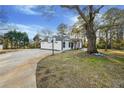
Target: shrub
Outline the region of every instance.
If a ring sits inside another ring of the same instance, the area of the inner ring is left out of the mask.
[[[113,41],[113,48],[118,49],[124,48],[124,40],[117,40]]]
[[[98,44],[97,43],[97,48],[104,49],[105,47],[105,40],[102,38],[100,38]]]

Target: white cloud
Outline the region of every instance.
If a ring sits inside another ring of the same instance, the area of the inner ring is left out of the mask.
[[[71,24],[69,25],[72,25],[78,21],[77,17],[79,17],[77,15],[71,16],[73,15],[64,15],[65,18],[69,20],[67,21]]]
[[[79,16],[72,16],[74,17],[70,17],[70,20],[74,23],[78,21],[77,17]]]
[[[24,14],[29,15],[36,15],[49,16],[56,16],[54,15],[55,13],[55,12],[52,7],[53,6],[47,6],[33,5],[22,5],[20,6],[15,6],[15,8],[18,12],[19,11]]]
[[[43,29],[43,27],[38,25],[28,25],[16,24],[17,28],[18,26],[19,31],[26,32],[27,32],[27,33],[29,36],[29,38],[33,39],[34,36],[42,29]]]
[[[15,8],[25,14],[30,15],[40,15],[40,13],[36,11],[33,10],[37,8],[37,6],[35,5],[23,5],[21,6],[16,6]]]
[[[6,26],[9,26],[5,28],[8,28],[10,30],[8,31],[15,29],[18,31],[25,32],[27,33],[30,39],[33,39],[34,36],[44,28],[45,27],[43,27],[39,25],[28,25],[20,24],[10,23]],[[8,30],[4,30],[6,31],[2,30],[3,33],[6,33]]]
[[[3,27],[0,27],[0,35],[3,35],[4,33],[6,33],[9,31],[16,29],[17,31],[20,31],[20,32],[26,32],[28,35],[30,40],[31,39],[31,41],[37,33],[41,34],[42,37],[42,30],[43,30],[47,28],[47,29],[50,29],[50,31],[52,31],[52,35],[56,35],[56,33],[57,32],[56,29],[51,29],[47,27],[44,27],[39,25],[24,25],[24,24],[17,24],[17,23],[8,23],[8,24],[6,24],[6,26],[4,28]],[[7,29],[7,30],[3,30],[3,29]],[[2,30],[1,29],[2,29]]]
[[[97,24],[102,25],[103,23],[103,17],[102,19],[103,14],[97,14],[95,18],[95,22],[97,22]]]

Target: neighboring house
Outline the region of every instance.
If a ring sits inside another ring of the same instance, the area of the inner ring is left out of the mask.
[[[3,49],[3,37],[4,36],[0,35],[0,50]]]
[[[50,50],[54,48],[54,50],[58,50],[63,51],[67,50],[76,49],[82,48],[82,40],[80,39],[71,39],[70,37],[66,36],[60,37],[62,36],[58,36],[48,37],[49,36],[45,37],[42,41],[41,39],[41,49],[50,49]],[[54,41],[52,44],[52,39]]]

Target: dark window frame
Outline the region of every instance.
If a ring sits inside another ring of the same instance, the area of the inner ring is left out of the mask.
[[[71,42],[69,42],[69,49],[71,46]]]
[[[62,47],[65,48],[65,42],[61,43],[63,44]]]

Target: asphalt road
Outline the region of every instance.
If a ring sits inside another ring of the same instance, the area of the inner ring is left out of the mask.
[[[3,88],[35,88],[36,86],[36,74],[35,76],[36,70],[37,62],[48,55],[52,54],[51,53],[51,51],[49,50],[32,49],[31,49],[26,49],[28,50],[23,50],[14,52],[10,52],[5,54],[0,54],[0,87]]]

